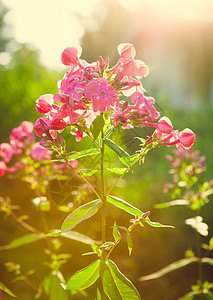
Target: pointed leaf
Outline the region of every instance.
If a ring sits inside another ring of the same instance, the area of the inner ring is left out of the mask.
[[[107,170],[113,173],[120,175],[126,172],[127,170],[127,168],[107,168]]]
[[[83,169],[78,172],[85,177],[87,176],[91,176],[97,172],[98,170],[87,169]]]
[[[4,284],[0,282],[0,290],[1,290],[5,292],[11,296],[14,297],[16,297]]]
[[[104,124],[104,121],[103,116],[101,113],[100,115],[96,117],[96,118],[92,123],[90,127],[90,130],[94,138],[95,139],[96,139],[103,128]]]
[[[127,230],[127,244],[129,252],[129,255],[131,255],[133,247],[132,239],[130,234]]]
[[[101,242],[97,241],[96,241],[85,235],[81,233],[74,231],[71,231],[67,232],[61,233],[61,237],[62,236],[66,238],[74,240],[81,242],[85,244],[97,244]]]
[[[194,258],[186,258],[176,261],[175,262],[170,264],[156,272],[149,275],[140,277],[139,280],[142,281],[151,280],[159,278],[173,271],[181,268],[186,266],[190,264],[198,261],[198,258],[196,257],[192,257]]]
[[[101,294],[99,289],[97,289],[97,296],[96,300],[102,300]]]
[[[198,295],[198,291],[192,291],[183,296],[177,299],[180,300],[191,300],[195,299],[195,296]]]
[[[116,223],[116,221],[113,226],[113,236],[116,242],[121,238],[121,235],[118,229],[118,227]]]
[[[0,246],[0,250],[6,250],[16,248],[20,246],[34,242],[39,240],[45,238],[45,234],[39,233],[31,233],[33,234],[26,235],[16,239],[12,241],[7,245],[3,246]]]
[[[100,150],[97,148],[92,148],[90,149],[85,150],[78,152],[76,152],[68,156],[68,162],[69,160],[78,159],[86,156],[100,154]]]
[[[66,289],[71,290],[82,290],[87,288],[93,284],[99,277],[100,264],[100,260],[97,260],[88,266],[76,272],[69,280],[67,284]]]
[[[116,153],[121,161],[128,166],[130,165],[130,155],[123,149],[119,146],[113,141],[109,139],[105,139],[104,142],[106,145]]]
[[[135,287],[134,286],[120,271],[114,262],[110,260],[105,261],[107,262],[101,264],[101,278],[103,286],[104,291],[109,298],[111,300],[137,300],[141,299],[139,294]]]
[[[107,198],[107,202],[108,202],[131,214],[135,216],[138,215],[141,217],[143,214],[143,212],[139,209],[135,207],[121,199],[117,197],[109,195]],[[153,227],[166,227],[173,228],[173,226],[168,225],[164,225],[157,222],[153,222],[148,218],[146,218],[145,222],[149,225]]]
[[[63,223],[61,229],[63,231],[67,231],[71,229],[84,220],[88,219],[89,218],[95,214],[101,207],[102,205],[102,201],[100,200],[95,200],[81,206],[74,211],[70,214],[68,216]]]

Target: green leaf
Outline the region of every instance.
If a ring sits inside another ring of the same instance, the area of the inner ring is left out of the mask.
[[[92,148],[90,149],[85,150],[78,152],[74,152],[76,153],[69,155],[67,158],[69,162],[69,160],[78,159],[86,156],[100,154],[100,150],[97,148]]]
[[[69,280],[67,284],[66,289],[71,290],[82,290],[87,288],[93,284],[99,277],[100,264],[100,260],[97,260],[88,266],[76,272]]]
[[[13,297],[16,297],[4,284],[0,282],[0,289],[5,292],[9,295]]]
[[[107,170],[113,173],[121,175],[127,171],[127,168],[107,168]]]
[[[67,232],[61,233],[61,237],[62,236],[66,238],[74,240],[81,242],[85,244],[97,244],[101,242],[97,241],[96,241],[85,235],[81,233],[74,231],[71,231]]]
[[[99,289],[97,289],[97,296],[96,300],[102,300],[101,294]]]
[[[170,264],[156,272],[149,275],[140,277],[139,279],[140,281],[144,281],[156,279],[161,277],[171,272],[186,266],[190,264],[198,261],[198,258],[196,257],[192,257],[194,258],[186,258],[176,261],[175,262]]]
[[[92,123],[90,127],[90,130],[95,140],[99,135],[99,134],[103,128],[104,124],[104,121],[103,116],[101,113],[100,115],[96,117],[96,118]]]
[[[59,278],[57,274],[51,274],[50,279],[50,283],[49,290],[50,300],[67,300],[68,298],[68,294],[66,290],[61,286],[61,280]]]
[[[0,250],[6,250],[16,248],[20,246],[34,242],[39,240],[45,238],[45,234],[39,233],[31,233],[33,234],[26,235],[16,239],[12,241],[7,245],[3,246],[0,247]]]
[[[88,219],[89,218],[95,214],[101,207],[102,205],[102,201],[100,200],[95,200],[81,206],[74,211],[70,214],[68,216],[63,223],[61,229],[63,231],[67,231],[71,229],[84,220]]]
[[[188,205],[191,203],[187,200],[179,199],[177,200],[172,201],[156,204],[155,203],[154,207],[159,209],[163,208],[167,208],[173,206],[182,205],[180,206],[184,205]]]
[[[109,297],[110,300],[136,300],[141,299],[139,294],[135,287],[134,286],[120,271],[114,262],[110,260],[105,261],[107,262],[101,264],[101,278],[105,294]]]
[[[141,217],[142,217],[143,213],[141,210],[135,207],[121,199],[117,197],[110,195],[109,195],[106,200],[110,203],[127,212],[135,216],[138,215]],[[166,227],[173,228],[173,226],[169,225],[164,225],[157,222],[153,222],[148,218],[146,218],[145,222],[149,225],[153,227]]]
[[[105,144],[117,154],[119,158],[125,165],[129,166],[130,164],[130,155],[123,149],[119,146],[113,141],[109,139],[105,139],[104,142]]]
[[[97,172],[98,170],[87,169],[83,169],[78,172],[85,177],[87,176],[91,176]]]
[[[133,247],[132,239],[130,234],[127,230],[127,244],[129,252],[129,255],[131,255]]]
[[[114,222],[113,229],[113,236],[116,242],[119,240],[120,240],[121,236],[120,231],[119,233],[118,227],[116,223],[117,222]]]

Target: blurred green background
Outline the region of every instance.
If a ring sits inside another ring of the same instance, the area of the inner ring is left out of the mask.
[[[213,45],[213,17],[210,13],[213,9],[212,1],[189,1],[192,5],[185,5],[181,0],[179,5],[174,1],[174,7],[167,1],[161,1],[157,4],[153,0],[148,4],[144,1],[137,1],[137,9],[131,8],[128,1],[123,1],[130,6],[122,5],[122,1],[99,1],[94,13],[86,17],[79,12],[76,16],[84,29],[80,42],[83,50],[82,58],[90,62],[97,60],[99,55],[110,58],[112,66],[118,58],[117,45],[123,42],[130,42],[136,47],[137,57],[149,65],[150,73],[142,82],[147,94],[155,98],[158,110],[171,119],[175,128],[181,130],[189,126],[196,134],[196,142],[193,148],[200,150],[201,154],[206,156],[207,170],[203,179],[212,180],[213,168]],[[133,237],[134,248],[132,256],[128,257],[128,252],[124,243],[118,246],[112,256],[120,268],[136,285],[143,299],[150,300],[174,300],[188,291],[196,279],[197,273],[195,266],[184,268],[160,279],[143,283],[136,281],[138,277],[151,273],[184,256],[184,252],[188,247],[195,248],[195,235],[192,229],[184,226],[184,219],[191,216],[191,212],[183,207],[172,208],[165,210],[155,210],[153,204],[168,200],[170,196],[162,194],[164,182],[170,178],[168,172],[170,165],[164,158],[166,153],[171,153],[172,149],[162,148],[149,153],[144,165],[136,167],[133,175],[129,174],[113,193],[145,211],[150,210],[152,220],[174,225],[175,229],[156,229],[147,227],[135,230]],[[0,0],[0,142],[8,142],[8,137],[12,128],[17,126],[24,120],[35,122],[38,115],[35,109],[35,101],[40,95],[57,92],[56,82],[63,77],[64,70],[48,67],[40,61],[40,50],[30,44],[18,42],[8,27],[12,25],[7,22],[8,7]],[[33,299],[32,292],[23,282],[11,283],[12,276],[7,273],[3,264],[5,261],[12,260],[22,264],[25,270],[35,267],[46,257],[41,250],[46,246],[40,241],[37,246],[35,244],[19,248],[15,251],[0,252],[0,279],[18,295],[21,300]],[[30,200],[34,195],[26,184],[1,178],[0,185],[1,191],[0,196],[10,196],[13,201],[23,207],[23,211],[30,212],[32,224],[42,229],[37,212],[32,207]],[[80,257],[80,253],[90,251],[89,247],[75,242],[64,243],[63,252],[72,251],[72,257],[67,265],[62,268],[68,279],[71,274],[93,260],[89,257]],[[4,245],[14,238],[20,236],[26,232],[1,215],[0,245]],[[121,136],[120,142],[132,154],[137,148],[139,144],[130,142],[136,134],[145,137],[151,133],[141,129],[135,129]],[[99,215],[93,221],[81,225],[76,229],[100,240]],[[115,218],[119,225],[128,226],[129,216],[118,211],[108,210],[108,221],[111,226]],[[203,218],[209,225],[209,237],[213,235],[212,224],[213,205],[211,201],[203,210]],[[55,219],[64,220],[53,206],[50,222],[50,227],[55,225]],[[39,274],[33,275],[36,282],[48,271],[41,263]],[[207,279],[211,280],[213,274],[209,267],[205,267],[204,271]],[[114,179],[112,175],[107,177],[109,187]],[[83,141],[73,148],[83,148]],[[34,255],[27,255],[34,250]],[[209,238],[203,238],[204,243]],[[63,31],[69,31],[68,27]],[[30,14],[29,10],[24,13]]]

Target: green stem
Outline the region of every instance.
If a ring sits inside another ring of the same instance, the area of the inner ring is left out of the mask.
[[[196,244],[197,248],[198,264],[198,280],[199,280],[201,285],[201,289],[203,289],[202,286],[203,282],[203,278],[202,261],[201,244],[201,239],[200,235],[196,230]],[[200,300],[203,300],[204,299],[202,294],[200,294],[199,297]],[[197,216],[201,215],[200,214],[200,210],[198,210]]]
[[[102,209],[102,243],[103,245],[106,241],[106,198],[105,191],[104,174],[104,138],[103,129],[102,131],[102,135],[101,139],[102,143],[101,148],[101,184],[102,196],[101,198],[103,202]],[[102,258],[105,259],[105,249],[103,248]]]
[[[30,231],[34,233],[44,233],[39,230],[33,227],[22,220],[21,222],[19,218],[16,214],[15,214],[13,210],[11,211],[11,215],[15,221],[21,225],[21,226]]]

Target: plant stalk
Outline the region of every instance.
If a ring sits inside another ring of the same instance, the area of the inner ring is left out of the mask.
[[[101,194],[101,198],[103,202],[102,209],[102,243],[103,245],[106,241],[106,199],[105,190],[104,173],[104,134],[102,129],[102,134],[101,139],[102,143],[101,144],[101,189],[102,193]],[[106,256],[105,250],[103,247],[102,258],[104,261],[105,259],[105,254]]]

